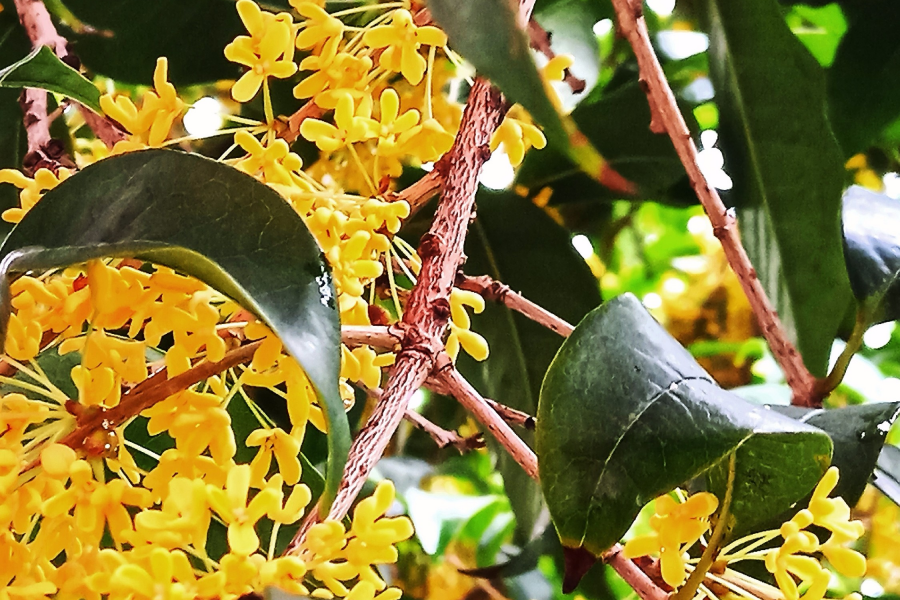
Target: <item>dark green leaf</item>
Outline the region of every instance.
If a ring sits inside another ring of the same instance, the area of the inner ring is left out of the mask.
[[[318,393],[330,425],[326,505],[331,501],[341,476],[349,445],[349,429],[338,389],[340,331],[330,271],[317,244],[301,219],[273,189],[228,166],[199,156],[164,150],[147,150],[106,159],[87,168],[52,190],[18,224],[0,247],[0,264],[8,273],[57,267],[102,257],[130,256],[175,268],[199,278],[252,310],[278,334],[290,354],[300,362]],[[8,297],[8,286],[0,288]]]
[[[26,139],[23,121],[23,115],[18,103],[20,90],[0,89],[0,169],[21,167],[26,147]],[[11,64],[30,51],[31,44],[24,30],[19,23],[15,10],[0,11],[0,64],[5,65]],[[10,184],[0,184],[0,212],[19,205],[19,190]],[[10,223],[0,220],[0,240],[4,237],[12,227]]]
[[[48,46],[41,46],[24,58],[0,71],[0,87],[11,88],[39,88],[60,94],[70,98],[99,113],[101,109],[99,104],[100,92],[94,85],[77,71],[60,60]]]
[[[649,128],[650,112],[646,96],[633,76],[630,81],[611,90],[595,90],[573,110],[571,116],[580,130],[607,160],[610,167],[637,185],[640,198],[666,201],[672,194],[672,188],[686,178],[684,169],[668,137],[652,133]],[[579,168],[565,156],[565,149],[551,143],[547,149],[529,153],[517,175],[516,183],[537,189],[549,184],[560,192],[553,197],[554,203],[588,200],[601,200],[612,201],[621,197],[580,172]],[[692,131],[697,131],[697,125],[692,113],[686,106],[681,106],[682,112]],[[682,203],[696,202],[695,197],[688,186],[687,202],[681,195],[677,199]]]
[[[735,483],[731,512],[736,528],[744,530],[787,509],[813,487],[827,467],[831,452],[831,440],[824,432],[749,403],[719,388],[691,356],[654,320],[635,297],[625,293],[590,313],[567,339],[548,370],[541,391],[537,423],[537,448],[543,492],[562,544],[571,549],[582,548],[596,557],[621,538],[645,503],[722,463],[724,458],[737,451]],[[711,488],[721,499],[724,495],[724,480],[718,467],[710,474]]]
[[[832,495],[842,497],[851,507],[857,503],[865,488],[882,451],[888,431],[900,411],[900,402],[885,403],[870,403],[829,410],[786,406],[773,406],[772,410],[814,426],[828,433],[834,445],[832,464],[840,470],[840,480]]]
[[[865,149],[885,127],[900,116],[900,86],[895,75],[900,69],[900,39],[896,34],[900,24],[900,5],[892,0],[877,0],[866,2],[853,3],[846,10],[850,26],[839,46],[828,75],[829,118],[846,157]]]
[[[233,3],[219,0],[155,0],[148,2],[137,0],[113,0],[102,2],[90,0],[66,0],[65,5],[82,22],[75,32],[67,32],[66,38],[73,42],[76,53],[88,69],[122,82],[148,85],[152,83],[152,74],[158,57],[165,56],[169,62],[169,79],[176,85],[186,85],[238,78],[240,67],[227,60],[223,53],[224,47],[238,35],[246,33]]]
[[[805,364],[814,375],[824,376],[830,348],[851,295],[842,257],[839,214],[843,175],[843,159],[825,116],[824,79],[822,68],[790,31],[775,0],[744,1],[706,0],[710,29],[710,68],[719,106],[722,145],[727,169],[734,181],[732,195],[739,210],[738,220],[744,244],[762,283],[803,356]]]
[[[885,445],[879,455],[874,473],[873,485],[896,504],[900,505],[900,448],[892,445]]]
[[[897,283],[897,278],[900,273],[900,201],[859,186],[852,186],[844,193],[842,214],[844,241],[844,255],[853,293],[860,304],[865,304],[873,319],[881,322],[900,318],[900,287]]]
[[[548,97],[536,66],[530,54],[528,39],[517,23],[517,17],[512,4],[506,0],[430,0],[429,7],[436,21],[447,32],[451,46],[461,53],[475,68],[499,87],[512,101],[520,103],[543,127],[547,138],[559,147],[568,149],[568,138],[558,112]]]
[[[601,302],[597,282],[584,262],[571,245],[568,234],[545,213],[529,201],[511,192],[493,193],[482,191],[477,198],[477,217],[466,244],[466,272],[470,275],[489,275],[566,320],[575,323]],[[488,303],[483,314],[473,316],[473,329],[485,337],[491,349],[491,356],[483,363],[461,362],[477,381],[483,381],[482,389],[488,397],[531,414],[535,412],[542,378],[563,340],[560,336],[497,303]],[[498,464],[517,522],[515,542],[523,545],[534,536],[533,530],[542,506],[539,486],[503,451],[498,449]],[[533,443],[533,434],[528,431],[518,431],[529,444]]]

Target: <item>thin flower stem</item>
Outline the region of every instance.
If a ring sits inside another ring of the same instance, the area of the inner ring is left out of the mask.
[[[683,587],[674,594],[673,600],[692,600],[696,594],[706,574],[712,566],[717,556],[726,533],[730,530],[732,523],[730,512],[730,507],[732,499],[736,466],[736,453],[732,453],[729,459],[725,497],[720,507],[715,527],[707,545],[701,556],[700,560]]]
[[[427,65],[427,75],[425,93],[425,120],[428,120],[432,118],[432,85],[436,48],[435,46],[431,46],[429,50]]]
[[[392,2],[388,3],[376,4],[361,6],[334,12],[330,16],[339,17],[356,13],[388,8],[392,9],[397,8],[405,8],[406,4],[403,2]]]
[[[857,353],[861,347],[863,342],[863,337],[868,327],[870,320],[870,312],[862,308],[857,313],[853,330],[835,364],[825,379],[820,382],[820,392],[823,397],[838,387],[846,374],[846,372],[853,357]]]
[[[348,150],[355,162],[370,189],[373,196],[377,196],[377,189],[375,185],[372,181],[361,160],[352,143],[347,145]]]

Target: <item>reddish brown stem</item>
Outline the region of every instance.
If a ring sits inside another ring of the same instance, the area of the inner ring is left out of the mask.
[[[782,368],[793,393],[792,404],[812,407],[819,402],[816,392],[816,380],[805,366],[801,356],[787,336],[785,329],[764,290],[742,244],[733,214],[727,210],[714,188],[708,183],[699,166],[697,149],[678,107],[674,96],[652,47],[640,2],[636,0],[613,0],[620,32],[631,44],[638,62],[642,84],[648,97],[652,115],[651,130],[658,132],[665,131],[669,135],[694,189],[712,224],[715,235],[721,242],[726,258],[737,276],[774,356]]]
[[[575,328],[570,324],[549,311],[530,301],[504,284],[486,275],[473,277],[460,273],[457,277],[456,285],[462,289],[476,292],[488,300],[501,303],[564,337],[569,336]]]

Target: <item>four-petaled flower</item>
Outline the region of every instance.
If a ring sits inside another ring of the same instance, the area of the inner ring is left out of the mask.
[[[286,78],[294,74],[298,68],[293,61],[294,44],[292,37],[292,25],[290,15],[283,13],[276,15],[264,12],[251,0],[238,0],[237,7],[239,15],[251,36],[239,36],[225,48],[225,58],[250,68],[233,86],[231,92],[234,99],[239,102],[247,102],[255,96],[267,77]]]
[[[237,465],[229,471],[224,490],[210,484],[207,488],[209,504],[228,526],[227,538],[232,552],[242,556],[248,556],[259,548],[259,539],[255,530],[256,522],[269,512],[280,510],[281,492],[270,487],[264,487],[248,502],[251,477],[251,465]]]
[[[258,429],[252,432],[247,438],[246,443],[248,447],[261,447],[251,463],[251,481],[254,486],[261,486],[270,468],[273,455],[277,459],[280,473],[288,485],[294,485],[299,481],[301,473],[301,465],[298,458],[300,450],[300,444],[298,440],[280,428],[272,429]]]
[[[693,495],[680,505],[669,494],[656,499],[655,514],[650,518],[649,523],[654,532],[648,535],[636,537],[626,543],[624,552],[627,557],[635,557],[659,552],[661,572],[664,582],[673,587],[677,587],[685,581],[685,564],[683,552],[699,540],[702,535],[709,529],[709,518],[717,508],[719,502],[713,494],[702,492]]]
[[[441,47],[447,44],[446,34],[436,27],[430,26],[419,27],[414,23],[412,15],[405,8],[394,12],[390,25],[377,26],[365,32],[362,40],[369,46],[375,48],[386,48],[379,58],[379,65],[388,70],[401,73],[411,84],[416,85],[422,80],[427,66],[426,60],[418,52],[420,45],[427,45]]]
[[[364,105],[355,110],[352,96],[348,93],[340,95],[334,114],[334,125],[325,122],[317,119],[306,118],[300,126],[300,134],[308,140],[313,142],[322,150],[326,152],[333,152],[349,144],[373,138],[376,122],[369,117],[370,113]]]

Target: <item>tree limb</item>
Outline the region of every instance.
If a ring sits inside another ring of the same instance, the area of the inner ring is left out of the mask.
[[[793,393],[792,404],[810,406],[818,404],[820,399],[816,397],[816,380],[806,368],[799,353],[787,336],[785,329],[767,296],[740,240],[735,218],[726,208],[714,188],[708,183],[699,166],[697,149],[678,107],[674,96],[652,47],[640,0],[612,0],[617,17],[620,33],[627,38],[633,49],[639,66],[641,83],[647,95],[651,110],[651,130],[658,133],[664,131],[668,134],[687,173],[691,183],[713,226],[714,233],[721,243],[726,257],[740,282],[774,356],[784,371],[786,379]]]

